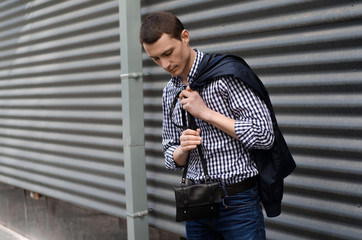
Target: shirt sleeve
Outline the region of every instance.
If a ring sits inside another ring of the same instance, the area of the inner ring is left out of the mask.
[[[243,81],[237,79],[232,77],[228,77],[228,80],[223,83],[226,84],[227,95],[229,99],[230,105],[235,117],[235,124],[234,128],[237,136],[246,149],[270,149],[274,141],[274,135],[270,113],[266,105],[251,88],[245,85]]]
[[[178,114],[177,114],[180,110],[180,101],[176,105],[174,111],[175,114],[171,114],[172,121],[170,115],[170,110],[173,99],[177,92],[169,91],[168,92],[167,87],[163,90],[162,104],[163,112],[162,138],[163,153],[165,160],[165,165],[166,169],[173,170],[180,170],[184,168],[179,166],[175,162],[173,158],[173,153],[180,144],[180,137],[182,132],[182,128],[178,127],[174,124],[182,125],[182,121]]]

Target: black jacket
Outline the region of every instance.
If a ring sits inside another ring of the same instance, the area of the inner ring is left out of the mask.
[[[242,58],[232,55],[208,54],[204,54],[203,58],[198,68],[194,81],[190,84],[190,88],[194,90],[201,87],[217,77],[226,76],[232,76],[242,81],[254,91],[265,103],[270,111],[275,138],[272,148],[268,150],[261,150],[255,149],[251,150],[251,155],[258,168],[259,174],[258,182],[259,186],[260,197],[268,217],[277,217],[281,212],[281,203],[283,195],[283,186],[284,178],[290,174],[295,169],[296,165],[277,123],[272,105],[267,90],[259,78]]]

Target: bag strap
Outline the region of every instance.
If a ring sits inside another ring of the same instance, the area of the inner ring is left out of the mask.
[[[182,108],[181,110],[182,114],[183,128],[185,129],[189,128],[190,129],[196,130],[198,127],[196,124],[194,116],[187,112],[187,114],[188,128],[187,126],[186,119],[185,114],[186,116],[186,111]],[[206,161],[204,158],[202,150],[201,145],[197,145],[197,149],[201,160],[203,170],[205,177],[205,181],[207,182],[211,182],[211,179],[208,173]],[[188,155],[185,166],[184,167],[181,184],[185,184],[186,182],[186,177],[188,168],[189,160],[189,155]]]

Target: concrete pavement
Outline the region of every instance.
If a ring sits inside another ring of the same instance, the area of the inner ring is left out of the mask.
[[[4,226],[0,224],[0,240],[31,240],[13,231],[5,226]]]

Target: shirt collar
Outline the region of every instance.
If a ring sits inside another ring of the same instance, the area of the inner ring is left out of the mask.
[[[189,84],[194,80],[194,77],[197,71],[197,69],[200,63],[204,53],[198,49],[196,48],[193,50],[196,52],[196,56],[190,71],[187,76],[187,80]],[[176,77],[172,77],[171,80],[176,86],[181,86],[182,84],[182,80],[181,76],[174,76]]]

